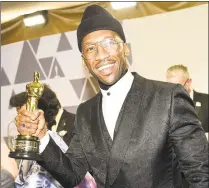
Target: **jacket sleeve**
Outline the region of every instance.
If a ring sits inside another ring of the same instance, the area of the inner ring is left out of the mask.
[[[174,148],[175,153],[176,153],[181,170],[184,174],[186,179],[190,184],[191,188],[208,188],[209,177],[208,172],[209,174],[208,155],[208,143],[203,129],[201,123],[198,118],[196,114],[193,102],[183,87],[178,85],[174,88],[171,101],[170,122],[169,138]]]
[[[64,154],[59,147],[53,140],[51,137],[50,140],[47,146],[42,154],[43,156],[43,161],[38,162],[41,166],[51,174],[63,187],[70,188],[75,186],[79,184],[84,177],[88,169],[88,165],[86,159],[79,141],[79,137],[77,132],[75,126],[73,132],[73,136],[68,149],[66,153]]]

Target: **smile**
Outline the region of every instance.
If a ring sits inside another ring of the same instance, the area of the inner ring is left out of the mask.
[[[109,64],[102,66],[97,69],[100,71],[102,71],[103,70],[114,66],[114,64]]]

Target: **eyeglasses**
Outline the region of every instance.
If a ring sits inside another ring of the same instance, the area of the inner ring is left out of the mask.
[[[111,38],[106,38],[99,42],[93,43],[95,44],[89,44],[85,45],[82,52],[82,56],[87,60],[91,59],[95,57],[98,51],[98,45],[100,45],[105,51],[109,53],[114,52],[118,49],[119,43],[124,43],[116,40],[117,39]]]

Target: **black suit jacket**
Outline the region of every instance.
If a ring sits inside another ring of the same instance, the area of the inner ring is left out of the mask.
[[[196,111],[198,115],[200,120],[202,123],[203,129],[204,127],[205,132],[209,132],[208,129],[209,124],[208,123],[209,120],[207,119],[209,118],[208,115],[208,103],[209,95],[207,94],[201,93],[197,93],[199,92],[194,91],[193,101],[194,101]],[[197,106],[195,105],[199,102],[201,105],[202,106]]]
[[[116,125],[115,132],[115,136],[111,148],[107,142],[107,138],[104,134],[101,113],[101,105],[102,95],[100,93],[93,98],[81,104],[77,110],[73,135],[69,148],[65,156],[51,139],[43,153],[44,161],[40,163],[47,170],[65,187],[72,187],[79,183],[84,176],[87,170],[92,173],[99,188],[139,188],[173,188],[176,180],[173,176],[172,158],[174,152],[177,157],[181,169],[184,173],[188,181],[196,188],[204,188],[208,187],[208,146],[206,138],[200,122],[196,114],[192,100],[182,86],[161,82],[148,80],[134,73],[134,81],[120,112]]]
[[[75,114],[73,114],[65,110],[63,110],[63,112],[60,118],[56,132],[57,130],[58,134],[60,131],[67,131],[65,135],[64,134],[63,139],[68,146],[72,138],[72,134],[75,118]]]
[[[208,101],[209,95],[207,94],[200,93],[195,91],[196,90],[192,90],[194,91],[193,100],[195,107],[195,109],[200,121],[201,121],[203,128],[205,132],[209,132],[208,129],[209,124],[208,123],[209,119],[208,121]],[[189,183],[186,181],[184,175],[182,180],[183,184],[183,188],[189,188]],[[198,107],[198,103],[200,104]],[[178,166],[177,169],[179,168]]]

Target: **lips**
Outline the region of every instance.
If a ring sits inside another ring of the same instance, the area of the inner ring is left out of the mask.
[[[106,76],[110,75],[113,71],[115,63],[110,63],[108,64],[102,65],[97,68],[98,71],[100,75]]]
[[[101,66],[97,69],[100,71],[102,71],[109,68],[114,66],[114,64],[108,64]]]

